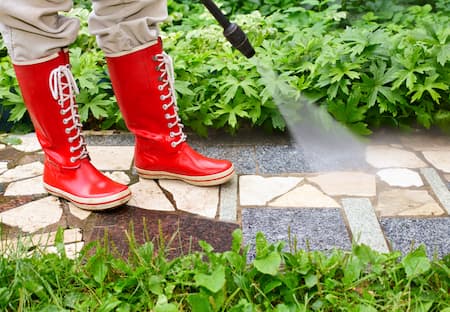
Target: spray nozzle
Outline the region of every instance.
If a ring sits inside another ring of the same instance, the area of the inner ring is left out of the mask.
[[[223,13],[220,10],[212,0],[202,0],[202,2],[219,23],[224,29],[223,33],[229,42],[245,56],[250,59],[255,53],[255,51],[244,32],[238,25],[234,23],[230,23]]]

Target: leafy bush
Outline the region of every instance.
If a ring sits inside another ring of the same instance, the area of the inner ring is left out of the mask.
[[[57,236],[58,254],[43,254],[37,251],[25,258],[20,251],[8,257],[0,257],[0,309],[8,311],[173,311],[366,311],[450,311],[450,255],[441,260],[428,258],[422,246],[403,257],[399,252],[380,254],[363,245],[355,245],[351,252],[335,250],[327,254],[294,249],[290,252],[283,251],[284,243],[269,244],[260,232],[256,238],[256,258],[248,263],[247,254],[248,247],[242,247],[242,233],[238,230],[233,233],[232,249],[219,254],[205,242],[201,242],[202,252],[194,252],[169,260],[165,255],[166,246],[156,247],[151,241],[139,246],[134,240],[130,240],[130,253],[126,259],[115,255],[106,248],[107,244],[96,243],[86,247],[79,258],[72,260],[65,256],[62,230]]]
[[[222,128],[234,132],[244,125],[284,130],[285,122],[272,98],[275,91],[288,93],[294,100],[302,94],[322,105],[339,121],[359,134],[369,134],[371,129],[387,124],[403,127],[430,127],[435,125],[450,129],[450,94],[448,83],[450,76],[450,0],[427,1],[423,0],[370,1],[350,0],[343,1],[317,0],[290,1],[282,0],[223,1],[218,3],[247,33],[257,52],[255,59],[247,60],[234,50],[221,34],[222,30],[200,3],[183,0],[169,2],[170,20],[162,26],[165,48],[174,58],[178,101],[183,122],[198,133],[205,136],[210,128]],[[71,49],[75,76],[83,91],[78,98],[82,120],[87,128],[124,128],[124,124],[113,97],[102,52],[96,47],[94,38],[88,35],[86,19],[89,11],[80,7],[69,13],[82,19],[81,35]],[[12,108],[10,120],[19,122],[26,112],[8,59],[0,56],[0,104]],[[273,69],[276,75],[262,76],[261,67]],[[79,0],[78,6],[89,6],[88,2]],[[0,55],[6,55],[3,47]]]

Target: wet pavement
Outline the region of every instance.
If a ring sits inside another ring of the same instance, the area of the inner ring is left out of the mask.
[[[66,230],[65,240],[67,252],[74,254],[88,242],[106,237],[119,254],[126,255],[131,234],[139,242],[150,240],[166,247],[168,255],[173,256],[199,249],[198,242],[204,239],[218,251],[225,251],[230,247],[232,231],[242,228],[245,243],[250,245],[250,258],[254,257],[254,240],[257,232],[262,231],[270,242],[285,241],[292,247],[328,251],[334,248],[349,250],[353,242],[364,243],[381,252],[399,250],[404,253],[424,243],[430,257],[441,257],[450,253],[450,137],[428,131],[407,133],[380,131],[364,141],[363,149],[340,158],[330,159],[326,152],[313,154],[307,145],[293,144],[289,136],[248,131],[237,136],[215,135],[203,139],[190,134],[189,142],[196,150],[209,156],[229,159],[235,164],[237,176],[227,184],[215,187],[198,187],[171,180],[140,180],[133,168],[133,137],[128,133],[106,132],[85,132],[92,162],[111,178],[130,186],[133,196],[128,204],[108,212],[94,213],[81,210],[66,201],[48,195],[42,187],[43,154],[33,133],[21,136],[22,144],[11,146],[0,145],[0,194],[1,250],[15,242],[17,237],[25,238],[30,245],[52,250],[53,239],[49,239],[59,227]]]

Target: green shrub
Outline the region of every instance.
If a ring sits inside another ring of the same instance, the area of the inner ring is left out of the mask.
[[[199,134],[206,135],[209,129],[220,128],[233,132],[246,125],[271,129],[285,130],[285,122],[272,98],[275,92],[284,92],[295,99],[302,95],[312,99],[325,108],[339,121],[360,134],[368,134],[377,127],[388,124],[398,127],[430,127],[437,125],[444,129],[450,128],[450,94],[448,84],[450,77],[450,13],[450,0],[426,1],[398,0],[347,1],[307,0],[294,2],[282,0],[223,1],[217,2],[247,33],[257,52],[257,56],[249,61],[234,50],[221,34],[222,30],[200,3],[185,0],[169,2],[170,21],[162,25],[165,48],[174,58],[177,91],[181,117],[184,123]],[[79,37],[71,49],[74,72],[82,91],[78,98],[82,120],[86,128],[95,129],[124,128],[124,124],[113,97],[102,52],[98,48],[93,37],[88,34],[86,21],[89,1],[78,1],[78,7],[69,14],[82,19],[82,29]],[[25,111],[4,46],[0,51],[0,104],[11,109],[10,121],[21,121]],[[273,76],[262,77],[260,67],[276,71]]]

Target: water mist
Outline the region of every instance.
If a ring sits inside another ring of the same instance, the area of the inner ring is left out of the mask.
[[[324,106],[318,104],[281,80],[273,69],[262,65],[255,52],[246,35],[239,26],[229,21],[212,0],[200,0],[224,29],[223,34],[232,45],[253,62],[261,76],[263,82],[266,86],[270,85],[271,95],[286,123],[288,129],[298,150],[302,150],[306,167],[313,171],[348,168],[357,168],[364,164],[364,155],[365,147],[363,143],[344,126],[336,121],[327,111]],[[278,81],[274,86],[273,81]]]

